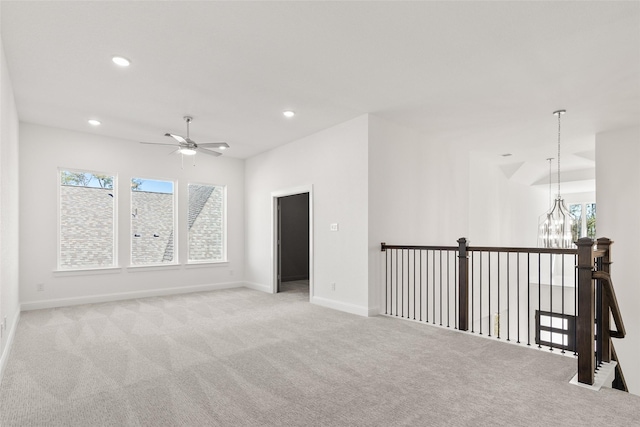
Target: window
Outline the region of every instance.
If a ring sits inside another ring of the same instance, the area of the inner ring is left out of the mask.
[[[188,251],[188,262],[225,261],[225,208],[225,187],[221,186],[194,184],[189,184],[188,231],[189,240]]]
[[[131,181],[131,264],[137,266],[171,264],[175,263],[175,246],[176,238],[175,233],[174,182],[133,177]]]
[[[59,234],[58,269],[64,270],[114,267],[116,258],[115,243],[115,235],[116,223],[114,214],[116,194],[114,190],[115,176],[111,174],[69,170],[59,170]]]
[[[586,235],[594,240],[596,237],[596,203],[587,203],[586,206]]]
[[[535,310],[535,326],[536,324],[535,344],[544,345],[571,351],[576,351],[576,316],[567,314],[555,313]]]
[[[583,205],[579,204],[572,204],[569,208],[570,213],[572,214],[575,220],[572,226],[572,234],[573,242],[576,242],[582,235],[582,214],[583,208],[582,210]]]
[[[571,204],[569,207],[570,213],[573,214],[576,220],[573,226],[572,233],[574,241],[575,241],[582,237],[588,237],[592,239],[596,238],[596,203],[585,203],[583,204]]]

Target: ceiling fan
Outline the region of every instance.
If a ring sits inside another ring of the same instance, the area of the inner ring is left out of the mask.
[[[215,148],[221,150],[229,149],[229,145],[225,142],[197,143],[189,138],[189,126],[193,119],[191,116],[185,116],[184,119],[187,124],[187,136],[185,137],[176,134],[166,133],[165,136],[171,137],[176,141],[172,143],[141,142],[142,144],[161,145],[165,145],[177,147],[177,149],[173,152],[178,152],[184,155],[194,155],[198,152],[214,156],[221,156],[222,153],[207,149],[210,148]]]

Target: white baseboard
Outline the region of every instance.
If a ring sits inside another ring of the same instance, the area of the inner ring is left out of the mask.
[[[250,289],[256,290],[268,293],[272,293],[272,289],[270,286],[252,282],[244,282],[244,287],[246,287]]]
[[[321,297],[313,296],[311,299],[311,303],[336,310],[358,315],[366,317],[369,317],[371,310],[367,307],[355,305]],[[377,315],[379,311],[377,308],[374,315]]]
[[[615,369],[617,365],[617,361],[612,361],[610,362],[603,362],[598,368],[594,376],[594,384],[592,385],[580,383],[578,380],[578,374],[576,373],[574,377],[570,380],[570,384],[593,390],[594,391],[599,391],[602,387],[611,388],[612,384],[615,379]]]
[[[380,307],[374,307],[368,309],[368,317],[374,317],[379,315],[382,314],[381,309]]]
[[[243,282],[228,282],[223,283],[189,286],[138,291],[119,293],[68,298],[64,298],[27,302],[21,303],[21,310],[25,311],[49,308],[114,301],[167,295],[216,290],[243,287],[247,284]]]
[[[1,384],[4,374],[4,373],[15,335],[20,318],[20,310],[16,310],[16,313],[11,324],[12,325],[8,335],[7,334],[6,342],[5,346],[0,357],[0,382]]]

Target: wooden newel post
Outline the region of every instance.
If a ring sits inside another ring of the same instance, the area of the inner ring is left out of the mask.
[[[459,265],[458,288],[458,329],[462,331],[469,331],[469,321],[468,314],[469,316],[468,287],[468,266],[467,245],[467,241],[464,237],[457,240],[459,247]]]
[[[586,237],[579,239],[576,243],[578,250],[578,259],[577,263],[578,273],[578,281],[577,285],[578,299],[578,309],[576,341],[578,357],[578,382],[591,385],[595,382],[594,381],[595,360],[594,355],[594,344],[595,296],[592,276],[593,266],[593,240]]]
[[[600,311],[599,316],[601,320],[602,338],[602,362],[611,362],[610,317],[610,306],[611,302],[607,292],[602,292],[601,300],[602,304],[598,308]],[[610,247],[613,242],[607,238],[599,238],[597,241],[597,249],[605,251],[601,259],[601,270],[610,274],[611,256]]]

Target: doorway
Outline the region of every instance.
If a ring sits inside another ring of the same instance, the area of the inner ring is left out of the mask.
[[[310,188],[272,193],[274,208],[274,274],[273,293],[284,292],[308,295],[311,300],[313,286],[312,239],[312,196]]]

